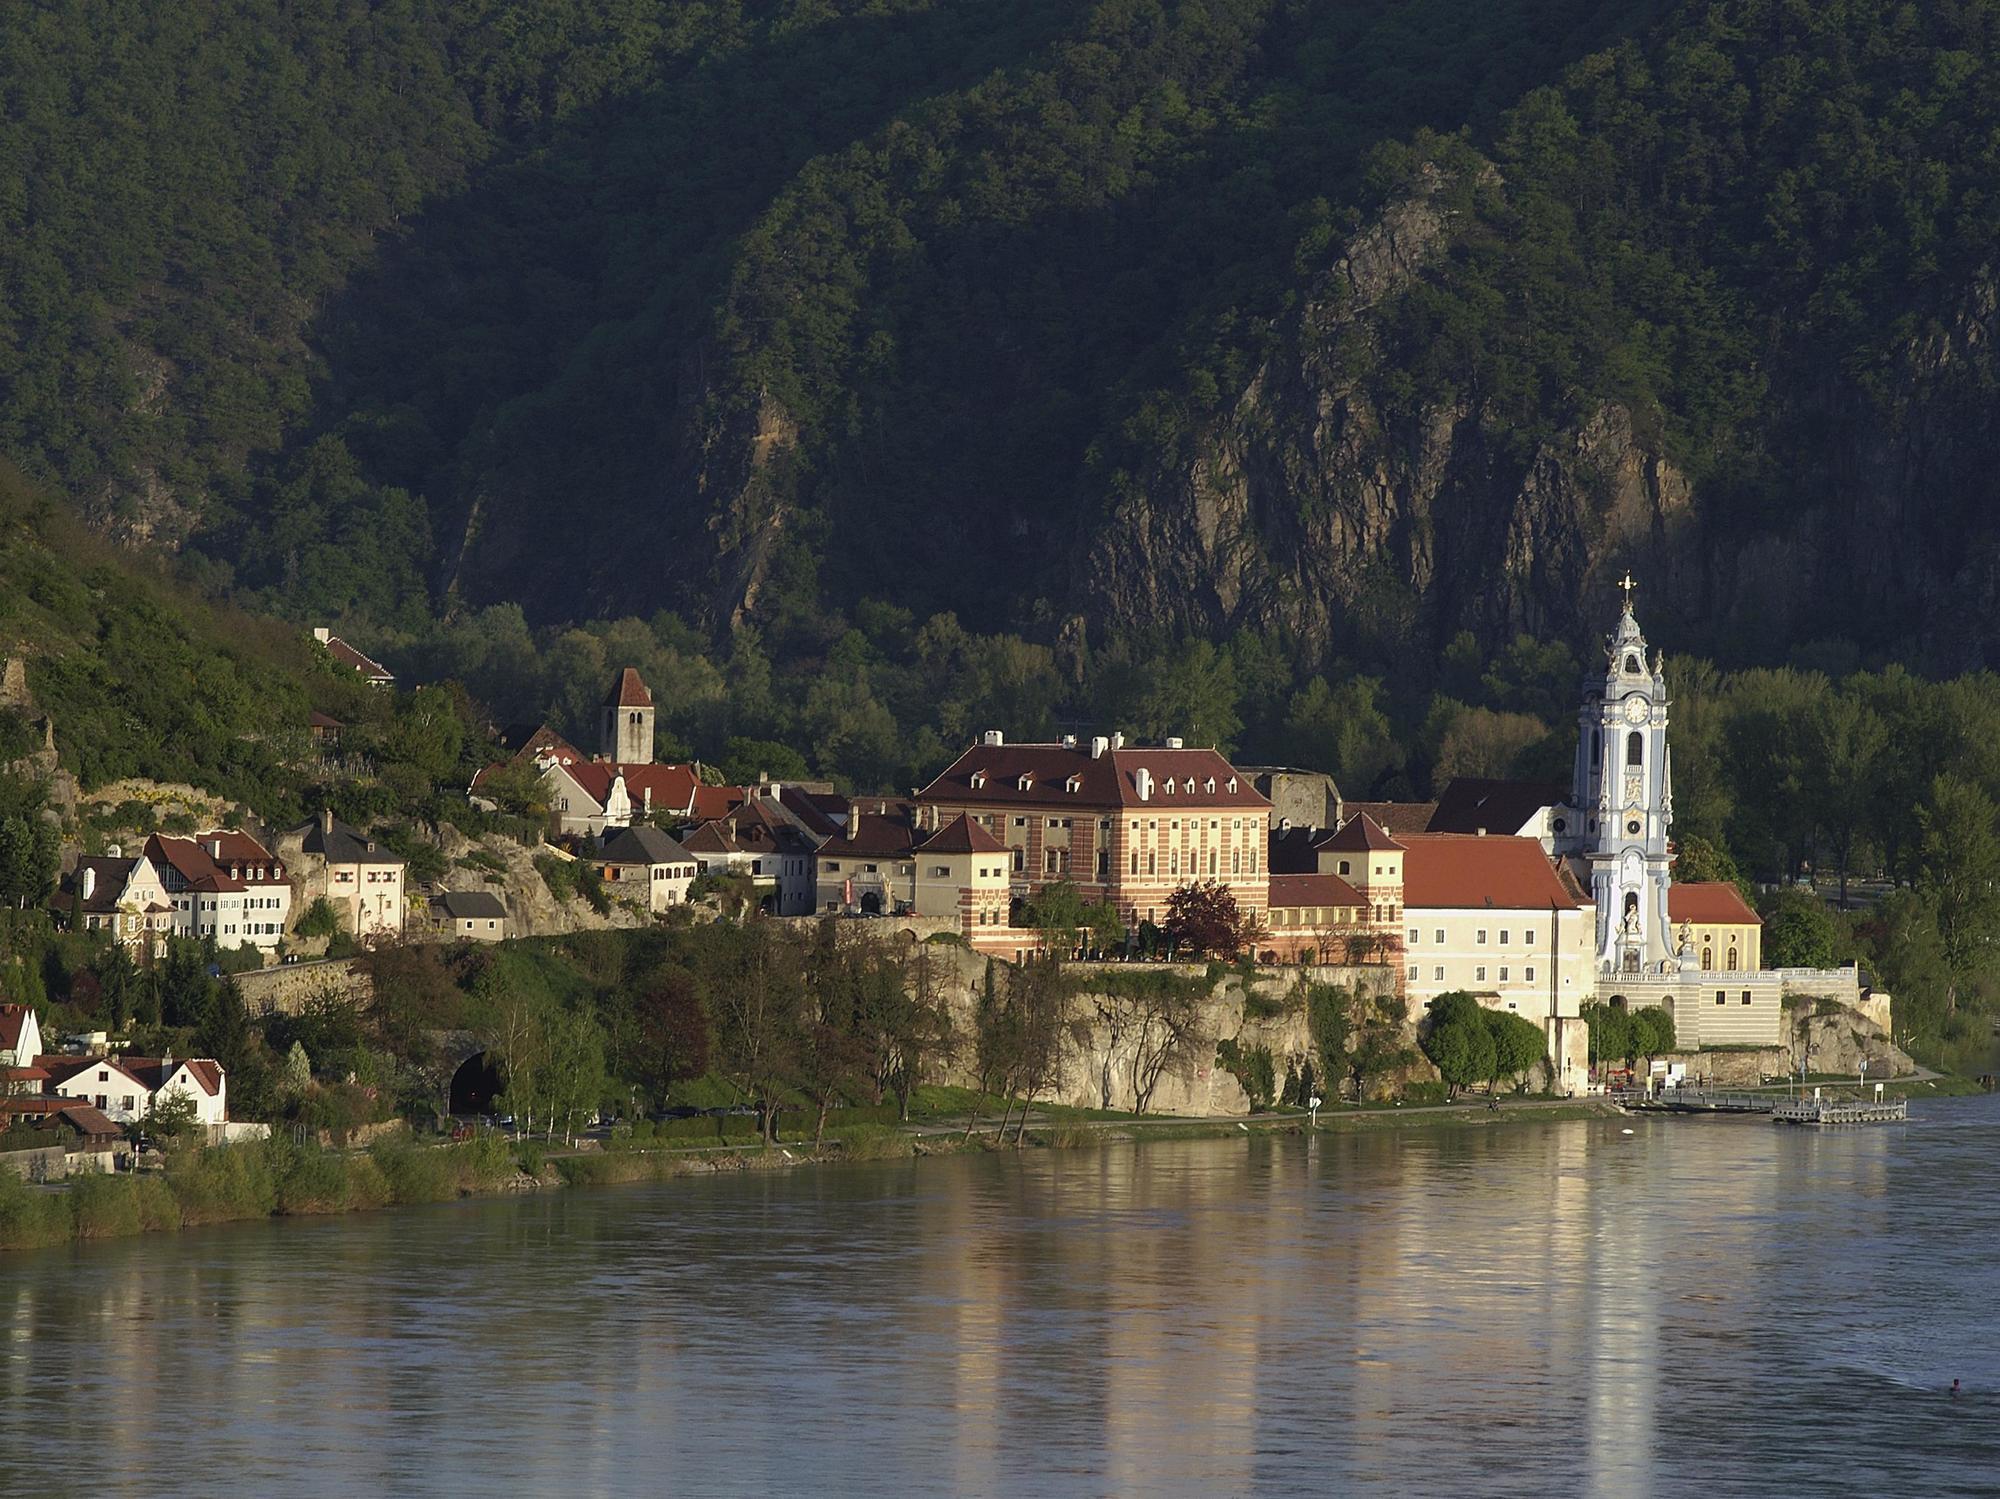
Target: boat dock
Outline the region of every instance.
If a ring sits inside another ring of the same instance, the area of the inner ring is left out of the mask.
[[[1856,1097],[1792,1096],[1744,1091],[1730,1092],[1684,1087],[1651,1092],[1641,1089],[1615,1090],[1606,1096],[1629,1111],[1675,1114],[1706,1114],[1765,1115],[1778,1123],[1819,1126],[1843,1126],[1906,1121],[1909,1113],[1906,1098],[1868,1100]]]
[[[1907,1121],[1908,1115],[1907,1098],[1872,1100],[1801,1097],[1780,1100],[1771,1113],[1774,1122],[1810,1126],[1843,1126]]]

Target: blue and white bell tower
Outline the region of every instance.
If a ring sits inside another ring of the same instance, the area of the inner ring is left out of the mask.
[[[1586,680],[1569,807],[1561,809],[1557,849],[1586,867],[1597,910],[1597,944],[1600,972],[1637,975],[1669,972],[1675,943],[1667,912],[1671,857],[1667,835],[1672,822],[1671,767],[1667,740],[1668,702],[1660,657],[1652,659],[1632,608],[1633,581],[1623,578],[1624,602],[1619,621],[1608,641],[1605,675]]]

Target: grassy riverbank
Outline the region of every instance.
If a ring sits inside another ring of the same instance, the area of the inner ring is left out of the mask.
[[[502,1192],[654,1181],[725,1170],[767,1170],[849,1161],[902,1159],[1014,1148],[998,1139],[999,1116],[981,1117],[971,1133],[942,1116],[909,1127],[857,1122],[829,1129],[821,1145],[789,1139],[771,1147],[743,1139],[688,1144],[677,1140],[617,1141],[604,1148],[565,1151],[489,1133],[466,1143],[426,1144],[403,1139],[384,1140],[363,1151],[332,1151],[283,1139],[176,1153],[162,1170],[135,1175],[78,1177],[58,1188],[32,1186],[0,1171],[0,1249],[25,1248],[233,1221],[358,1211]],[[1028,1148],[1096,1148],[1148,1141],[1516,1124],[1612,1116],[1618,1111],[1595,1099],[1506,1102],[1495,1112],[1484,1101],[1458,1105],[1322,1109],[1316,1126],[1298,1112],[1196,1120],[1109,1115],[1093,1110],[1037,1108],[1022,1141]],[[1909,1089],[1918,1096],[1979,1092],[1968,1079],[1944,1078]]]

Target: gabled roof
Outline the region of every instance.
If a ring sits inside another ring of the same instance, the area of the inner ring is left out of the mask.
[[[606,838],[598,855],[600,861],[608,864],[631,865],[648,865],[689,861],[692,856],[676,839],[656,827],[640,825],[619,830]]]
[[[1181,807],[1225,807],[1268,811],[1270,804],[1249,779],[1214,749],[1121,747],[1093,756],[1087,746],[1074,748],[1058,744],[981,745],[967,749],[919,794],[919,801],[1000,805],[1118,808],[1145,806],[1171,811]]]
[[[240,831],[214,830],[189,837],[154,834],[149,837],[144,850],[147,857],[174,869],[191,888],[201,891],[240,891],[251,885],[284,883],[283,867],[258,840]],[[260,868],[266,872],[260,877],[255,873]]]
[[[430,903],[433,910],[450,919],[504,919],[508,916],[505,906],[492,892],[482,891],[455,892],[446,891],[433,896]]]
[[[1490,834],[1517,834],[1546,809],[1566,802],[1569,788],[1557,783],[1457,777],[1446,786],[1424,831],[1475,834],[1483,829]]]
[[[628,666],[622,669],[614,680],[605,699],[605,706],[625,708],[645,708],[654,706],[652,695],[635,668]]]
[[[372,682],[388,683],[394,681],[394,675],[387,668],[358,650],[337,636],[329,635],[322,643],[330,655],[337,661],[354,669]]]
[[[1391,837],[1399,837],[1406,833],[1419,833],[1427,830],[1439,804],[1434,801],[1406,802],[1384,801],[1351,801],[1344,802],[1344,811],[1349,818],[1366,814]]]
[[[917,846],[917,852],[924,854],[980,854],[1007,853],[1007,846],[983,826],[965,814],[961,814]]]
[[[160,1091],[184,1066],[200,1090],[215,1097],[221,1090],[224,1073],[219,1063],[205,1058],[169,1059],[121,1055],[117,1057],[86,1059],[86,1064],[102,1065],[108,1061],[119,1066],[151,1093]]]
[[[1337,875],[1313,873],[1292,873],[1270,875],[1269,906],[1273,908],[1326,907],[1360,907],[1368,904],[1352,885]]]
[[[326,731],[340,730],[345,727],[342,721],[317,710],[310,710],[308,716],[308,724],[311,729]]]
[[[1368,815],[1364,813],[1350,817],[1346,823],[1330,837],[1318,844],[1320,848],[1343,851],[1389,851],[1401,849],[1404,845],[1390,836]]]
[[[14,1003],[0,1004],[0,1050],[12,1051],[18,1048],[28,1019],[35,1014],[31,1006]]]
[[[784,785],[779,790],[779,801],[786,812],[810,833],[822,839],[833,838],[841,832],[840,824],[834,821],[825,802],[834,802],[834,810],[846,810],[837,797],[821,798],[796,786]]]
[[[1469,909],[1524,910],[1575,909],[1588,906],[1560,876],[1537,838],[1505,835],[1418,834],[1405,836],[1403,893],[1405,909]]]
[[[1670,921],[1723,925],[1762,925],[1761,918],[1744,900],[1738,887],[1732,881],[1673,883],[1668,889],[1668,911]]]
[[[306,825],[303,831],[302,848],[304,852],[321,856],[331,865],[402,865],[407,862],[403,857],[369,839],[352,827],[324,813],[322,818]]]
[[[48,1071],[51,1088],[59,1088],[81,1073],[94,1068],[109,1068],[118,1072],[136,1085],[151,1091],[158,1083],[149,1084],[134,1068],[132,1063],[138,1060],[119,1056],[80,1056],[45,1054],[36,1058],[34,1065]]]
[[[848,827],[838,836],[825,843],[819,851],[823,858],[891,858],[908,855],[916,845],[918,833],[907,816],[867,814],[858,812],[850,814]]]
[[[691,814],[693,818],[704,821],[723,817],[748,800],[750,795],[748,788],[737,786],[712,786],[703,784],[695,789]]]
[[[116,1137],[122,1133],[118,1125],[114,1123],[102,1112],[93,1106],[79,1101],[68,1103],[54,1111],[50,1117],[67,1125],[86,1137]]]
[[[699,782],[693,765],[666,763],[621,763],[605,761],[581,761],[562,765],[562,771],[601,807],[606,806],[614,781],[622,776],[628,797],[635,808],[648,806],[648,792],[652,811],[685,816],[694,802]]]
[[[117,911],[138,864],[138,858],[88,856],[78,860],[73,872],[63,882],[64,891],[81,895],[87,872],[95,876],[90,897],[80,899],[80,909],[87,912],[103,914]]]

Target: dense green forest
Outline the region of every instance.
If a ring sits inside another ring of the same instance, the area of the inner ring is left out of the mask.
[[[1470,9],[1441,0],[1115,0],[994,6],[963,0],[473,0],[231,4],[158,15],[94,0],[61,0],[0,16],[0,450],[123,538],[178,544],[197,584],[288,617],[398,630],[513,600],[539,625],[671,608],[714,643],[747,622],[779,663],[821,658],[864,598],[1037,640],[1144,649],[1147,639],[1285,630],[1307,676],[1351,655],[1371,669],[1434,655],[1463,628],[1497,648],[1519,631],[1574,640],[1625,562],[1673,579],[1658,605],[1688,649],[1765,665],[1805,638],[1949,671],[1984,662],[1991,634],[1943,608],[1946,587],[1987,590],[1996,564],[1985,499],[1990,453],[1995,7],[1744,0],[1634,6],[1511,0]],[[1355,257],[1382,215],[1417,196],[1437,209],[1436,244],[1403,243],[1380,287]],[[1617,473],[1642,474],[1656,515],[1626,515]],[[1213,535],[1207,485],[1248,508]]]

